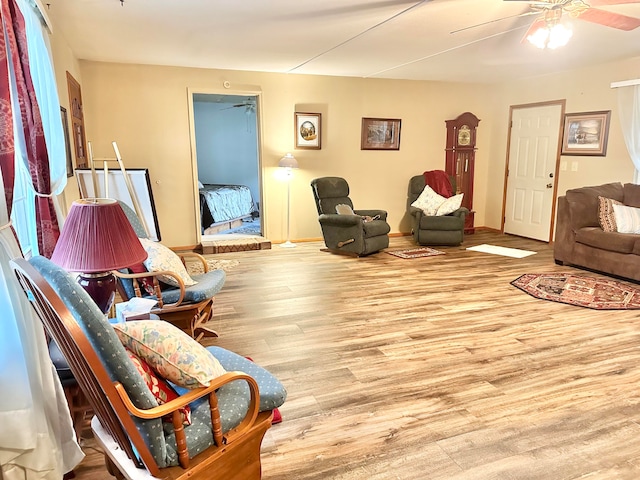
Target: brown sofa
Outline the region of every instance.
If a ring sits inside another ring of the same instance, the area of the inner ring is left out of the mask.
[[[633,280],[640,281],[640,235],[603,231],[599,224],[598,211],[599,205],[598,196],[615,199],[629,206],[640,207],[640,185],[632,184],[611,183],[598,186],[591,186],[568,190],[565,195],[558,198],[558,205],[554,252],[556,264],[577,266]]]

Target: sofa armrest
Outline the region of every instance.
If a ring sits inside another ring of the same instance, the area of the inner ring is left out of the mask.
[[[557,202],[557,212],[554,241],[554,258],[557,263],[571,263],[572,259],[572,254],[575,243],[575,232],[571,224],[571,216],[569,203],[566,196],[559,196]]]

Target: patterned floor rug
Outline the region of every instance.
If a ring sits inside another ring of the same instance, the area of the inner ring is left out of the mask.
[[[421,248],[416,248],[400,250],[388,251],[386,253],[405,259],[411,259],[441,255],[443,255],[446,253],[441,251],[427,247],[419,247]]]
[[[239,261],[230,259],[223,259],[219,260],[211,259],[207,259],[207,262],[209,271],[218,269],[222,269],[226,272],[239,264]],[[191,263],[187,264],[188,273],[193,275],[202,274],[204,271],[203,264],[199,263]]]
[[[613,279],[605,279],[588,276],[562,273],[553,273],[549,274],[525,274],[511,282],[512,285],[537,298],[552,301],[599,310],[609,310],[640,309],[640,285]]]

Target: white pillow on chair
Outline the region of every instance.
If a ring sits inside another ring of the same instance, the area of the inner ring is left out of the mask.
[[[177,274],[182,279],[185,286],[191,286],[198,283],[190,277],[184,265],[176,253],[161,244],[145,238],[139,238],[141,243],[148,255],[147,259],[143,263],[147,270],[151,272],[158,271],[169,271]],[[165,276],[159,276],[160,280],[170,285],[177,286],[179,285],[173,277]]]

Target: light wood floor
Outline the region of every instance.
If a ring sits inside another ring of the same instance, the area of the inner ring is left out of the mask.
[[[267,431],[262,454],[264,480],[511,479],[640,479],[640,311],[598,311],[535,299],[508,284],[521,274],[572,270],[554,264],[550,245],[495,233],[481,232],[466,237],[463,247],[444,247],[445,255],[407,261],[384,253],[358,259],[322,252],[320,243],[299,244],[297,248],[243,252],[216,256],[240,261],[228,274],[226,285],[217,298],[216,327],[222,336],[210,342],[249,356],[275,374],[287,386],[289,398],[281,409],[284,421]],[[465,247],[485,243],[537,251],[537,255],[518,259],[467,251]],[[76,471],[79,480],[109,478],[89,442],[88,457]],[[390,250],[413,247],[410,237],[392,238]]]

